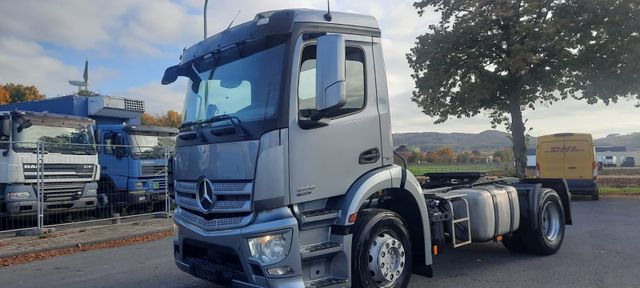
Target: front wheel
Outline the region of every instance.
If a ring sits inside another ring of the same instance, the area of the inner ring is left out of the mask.
[[[367,209],[359,212],[355,228],[352,255],[352,271],[354,287],[407,287],[410,278],[412,267],[412,249],[409,235],[405,223],[399,215],[390,211],[379,209]]]

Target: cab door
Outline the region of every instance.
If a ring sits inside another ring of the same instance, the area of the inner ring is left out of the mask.
[[[381,139],[380,122],[376,98],[372,46],[372,37],[345,35],[346,66],[346,104],[328,116],[328,125],[323,127],[304,127],[303,123],[315,112],[316,70],[316,43],[313,39],[305,41],[300,36],[295,49],[292,69],[289,132],[289,162],[291,199],[293,203],[297,203],[344,194],[357,179],[368,171],[381,166]]]
[[[126,159],[128,151],[123,145],[125,144],[122,132],[108,131],[102,131],[101,143],[102,145],[100,153],[99,162],[101,166],[101,174],[108,176],[113,182],[116,189],[127,189],[127,179],[129,171]]]

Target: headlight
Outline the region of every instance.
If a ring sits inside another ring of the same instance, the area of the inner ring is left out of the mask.
[[[32,195],[28,192],[8,192],[7,196],[11,199],[26,199],[30,198],[30,195]]]
[[[287,233],[280,234],[277,234],[247,239],[251,256],[262,262],[264,264],[275,263],[284,259],[287,253],[290,239],[287,239]]]

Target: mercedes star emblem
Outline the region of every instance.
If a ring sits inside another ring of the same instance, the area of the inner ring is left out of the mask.
[[[207,178],[203,178],[198,181],[197,186],[197,190],[196,197],[201,209],[205,212],[210,212],[214,205],[216,201],[216,197],[214,194],[213,185]]]

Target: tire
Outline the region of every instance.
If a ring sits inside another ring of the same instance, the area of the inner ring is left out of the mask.
[[[409,234],[405,223],[399,215],[391,211],[379,209],[367,209],[358,213],[358,217],[355,227],[354,238],[352,244],[352,278],[354,287],[406,287],[410,280],[412,268],[412,249]]]
[[[551,189],[546,189],[542,194],[542,200],[540,206],[536,208],[538,212],[536,220],[539,228],[533,229],[526,223],[520,223],[525,225],[518,232],[528,252],[541,255],[551,255],[556,253],[560,248],[564,239],[565,223],[564,211],[561,200],[557,192]]]

